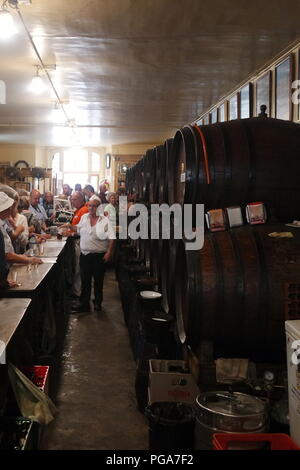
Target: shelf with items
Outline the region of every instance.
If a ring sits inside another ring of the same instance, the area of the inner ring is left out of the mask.
[[[23,189],[30,192],[34,188],[39,189],[41,193],[47,191],[51,191],[52,185],[52,169],[35,167],[33,168],[28,167],[22,168],[15,167],[8,164],[4,166],[0,167],[0,182],[9,186],[15,189]]]

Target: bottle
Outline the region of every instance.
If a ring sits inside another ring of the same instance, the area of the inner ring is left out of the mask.
[[[37,248],[37,244],[36,237],[33,235],[32,235],[29,240],[29,255],[27,256],[34,256],[36,253]]]

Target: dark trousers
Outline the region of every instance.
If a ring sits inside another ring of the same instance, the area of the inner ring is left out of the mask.
[[[81,252],[80,257],[80,264],[81,286],[81,292],[80,301],[83,306],[89,306],[90,299],[91,295],[91,289],[92,277],[94,280],[94,286],[95,304],[101,305],[103,297],[103,285],[105,270],[105,263],[103,260],[105,253],[91,253],[84,256]]]

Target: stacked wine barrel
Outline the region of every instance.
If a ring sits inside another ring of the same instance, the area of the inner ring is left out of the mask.
[[[247,203],[261,201],[266,205],[268,219],[265,225],[250,226],[245,219],[243,226],[220,232],[205,231],[203,249],[196,251],[186,251],[184,241],[176,240],[139,240],[141,256],[148,258],[149,269],[157,276],[165,310],[177,317],[177,332],[183,344],[188,344],[194,353],[200,357],[201,344],[209,342],[213,345],[214,357],[247,357],[257,362],[285,362],[285,320],[300,318],[300,303],[289,298],[289,288],[294,285],[300,286],[300,229],[285,226],[286,223],[300,218],[300,126],[293,122],[260,117],[213,124],[204,126],[188,125],[177,131],[174,137],[161,145],[147,151],[144,157],[127,173],[127,193],[136,195],[139,201],[148,204],[204,204],[205,212],[212,209],[240,206],[244,215]],[[291,237],[270,237],[271,232],[291,232]]]

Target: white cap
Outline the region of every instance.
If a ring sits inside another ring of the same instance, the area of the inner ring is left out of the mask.
[[[13,205],[15,201],[11,198],[5,193],[4,192],[0,192],[0,212],[2,212],[9,208]]]

